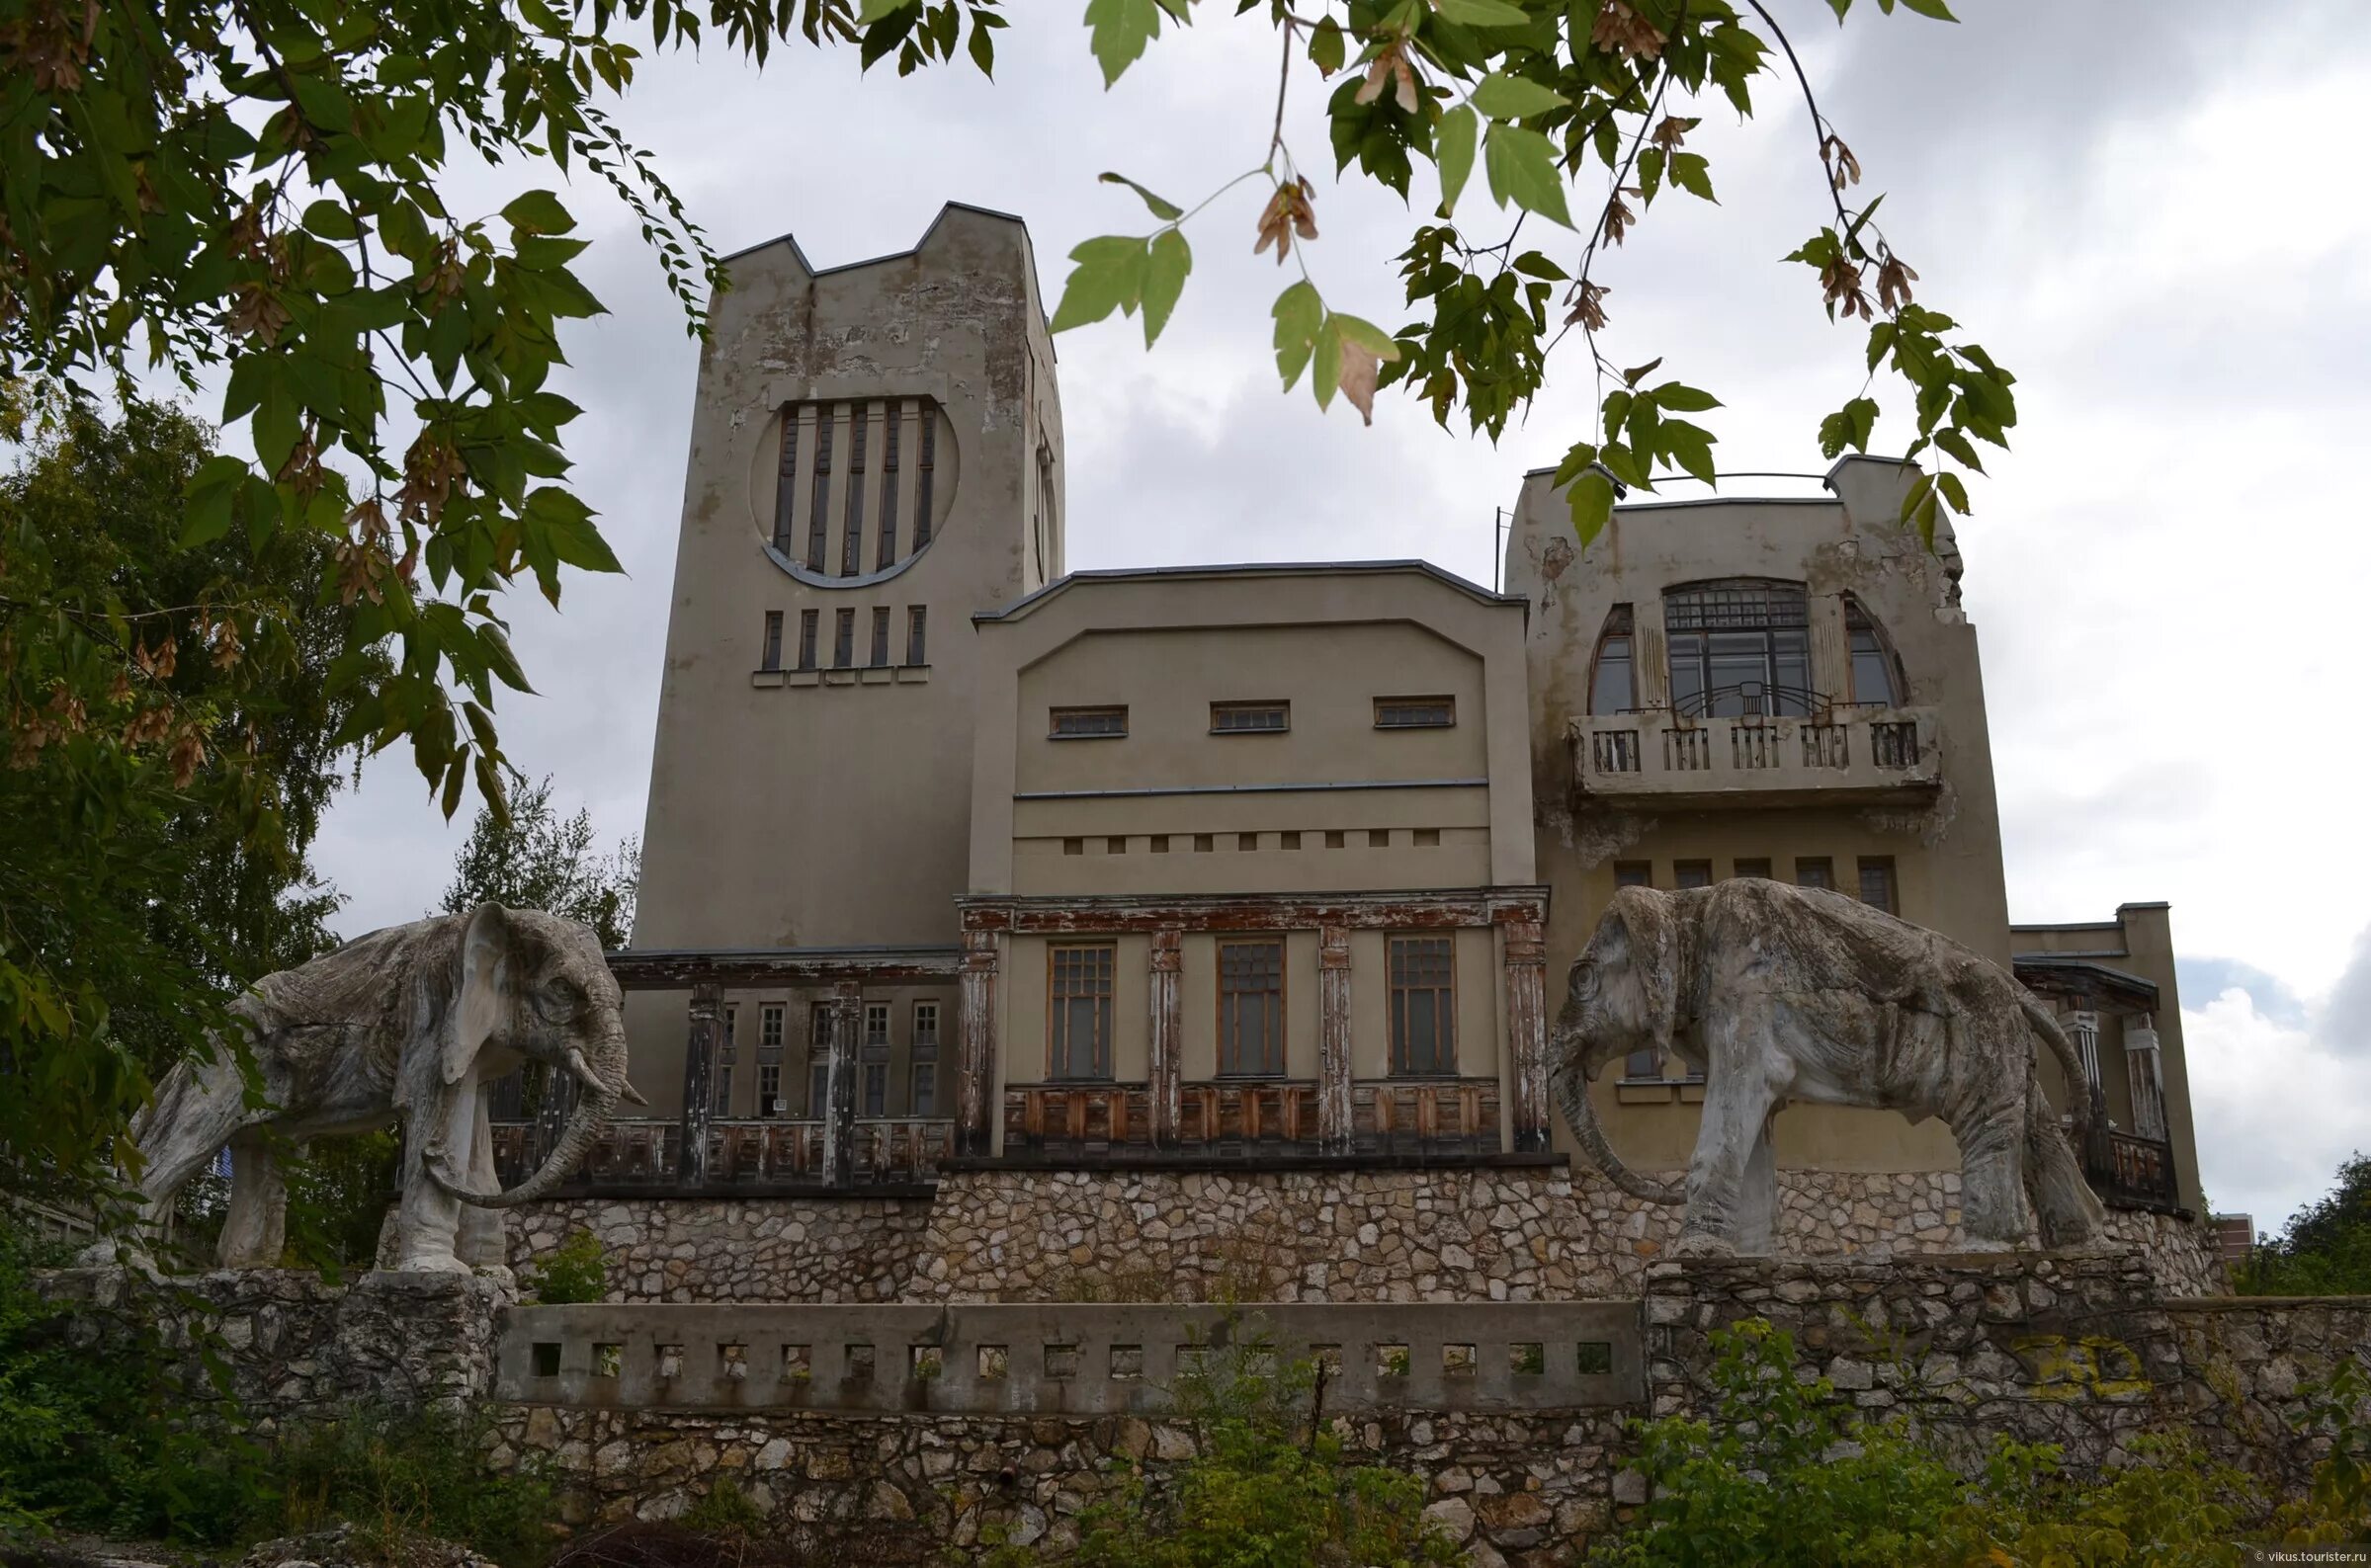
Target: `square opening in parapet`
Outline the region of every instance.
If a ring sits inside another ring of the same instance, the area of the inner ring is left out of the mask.
[[[785,1382],[808,1382],[811,1378],[810,1347],[804,1344],[782,1344],[779,1379]]]
[[[1187,1344],[1176,1347],[1175,1365],[1178,1376],[1203,1377],[1207,1371],[1207,1347],[1197,1344]]]
[[[1613,1371],[1613,1346],[1608,1342],[1581,1342],[1577,1345],[1576,1369],[1581,1374],[1601,1375]]]
[[[850,1344],[845,1347],[845,1362],[844,1374],[847,1379],[853,1381],[871,1381],[875,1375],[876,1360],[874,1346],[867,1344]]]
[[[1472,1344],[1445,1344],[1441,1348],[1442,1370],[1446,1377],[1472,1377],[1477,1371],[1477,1348]]]
[[[1078,1373],[1079,1348],[1075,1345],[1047,1344],[1043,1347],[1044,1361],[1044,1374],[1047,1378],[1058,1380],[1074,1378]]]
[[[747,1376],[747,1347],[743,1344],[719,1344],[718,1349],[718,1376],[729,1380],[745,1380]]]
[[[533,1375],[540,1378],[559,1375],[562,1345],[556,1342],[534,1342],[532,1346]]]
[[[1310,1347],[1311,1360],[1318,1375],[1327,1382],[1338,1380],[1342,1373],[1343,1363],[1342,1347],[1337,1344],[1316,1344]]]
[[[591,1372],[595,1377],[612,1378],[620,1376],[623,1361],[623,1345],[614,1343],[596,1343],[592,1349]]]
[[[1004,1380],[1009,1374],[1009,1350],[1008,1346],[983,1344],[976,1347],[975,1376],[982,1381]]]
[[[1111,1347],[1110,1376],[1115,1380],[1137,1380],[1142,1378],[1143,1370],[1143,1347],[1139,1345],[1116,1345]]]
[[[908,1380],[935,1380],[944,1374],[943,1351],[941,1346],[916,1344],[908,1347]]]
[[[658,1344],[654,1348],[657,1377],[661,1379],[672,1379],[681,1375],[684,1348],[682,1344]]]
[[[1404,1378],[1409,1375],[1411,1367],[1409,1347],[1404,1344],[1379,1343],[1374,1346],[1376,1376],[1390,1378]]]
[[[1515,1342],[1508,1346],[1509,1371],[1518,1376],[1541,1375],[1545,1370],[1545,1346],[1539,1342]]]

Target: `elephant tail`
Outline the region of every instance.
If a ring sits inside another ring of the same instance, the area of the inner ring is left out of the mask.
[[[2098,1093],[2090,1084],[2088,1073],[2075,1048],[2053,1015],[2028,994],[2020,998],[2019,1006],[2029,1024],[2056,1055],[2067,1077],[2074,1124],[2072,1140],[2078,1149],[2083,1146],[2099,1114]]]

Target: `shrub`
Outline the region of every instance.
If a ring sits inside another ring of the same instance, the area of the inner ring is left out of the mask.
[[[360,1409],[329,1422],[297,1428],[274,1447],[275,1497],[259,1498],[248,1526],[252,1534],[300,1535],[346,1521],[385,1550],[410,1534],[428,1534],[465,1543],[510,1568],[531,1568],[549,1555],[552,1542],[546,1523],[552,1518],[552,1489],[541,1463],[525,1462],[511,1474],[496,1473],[486,1462],[487,1436],[482,1420],[425,1411],[394,1413]]]
[[[721,1477],[679,1518],[681,1526],[696,1532],[745,1540],[763,1533],[766,1524],[765,1516],[731,1479]]]
[[[1321,1419],[1318,1375],[1307,1361],[1278,1364],[1270,1345],[1256,1337],[1244,1343],[1212,1347],[1172,1386],[1176,1421],[1195,1436],[1197,1455],[1159,1471],[1133,1462],[1120,1465],[1117,1492],[1083,1511],[1078,1561],[1086,1568],[1308,1568],[1314,1565],[1407,1568],[1460,1561],[1457,1545],[1423,1518],[1424,1484],[1420,1476],[1349,1460],[1340,1435]]]
[[[539,1265],[530,1282],[537,1300],[545,1304],[597,1303],[606,1295],[606,1254],[599,1240],[590,1230],[576,1229]]]

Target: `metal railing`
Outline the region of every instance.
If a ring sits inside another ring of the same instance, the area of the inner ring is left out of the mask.
[[[1615,796],[1688,795],[1725,798],[1785,791],[1864,791],[1913,802],[1940,784],[1936,709],[1824,710],[1816,717],[1773,715],[1691,717],[1653,711],[1576,719],[1567,730],[1577,788],[1584,795]]]
[[[1008,1154],[1143,1162],[1165,1159],[1313,1154],[1319,1149],[1318,1086],[1314,1081],[1223,1079],[1181,1084],[1177,1136],[1168,1145],[1154,1143],[1149,1084],[1143,1082],[1010,1084],[1003,1093],[1004,1148]],[[1492,1155],[1500,1149],[1500,1093],[1496,1078],[1356,1080],[1351,1087],[1354,1155]]]
[[[2084,1175],[2101,1199],[2117,1206],[2171,1211],[2180,1206],[2178,1186],[2169,1141],[2145,1138],[2105,1127],[2095,1119],[2083,1150]]]

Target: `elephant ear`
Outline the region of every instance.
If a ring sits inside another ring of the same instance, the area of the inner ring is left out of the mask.
[[[1627,887],[1615,891],[1610,910],[1622,924],[1627,941],[1629,965],[1643,994],[1644,1009],[1659,1048],[1669,1050],[1676,1023],[1680,961],[1677,924],[1666,895],[1652,888]]]
[[[457,1083],[469,1071],[481,1049],[504,1022],[512,979],[512,934],[507,910],[490,900],[477,906],[470,914],[461,941],[456,988],[451,1014],[452,1023],[442,1051],[441,1078],[448,1085]]]

